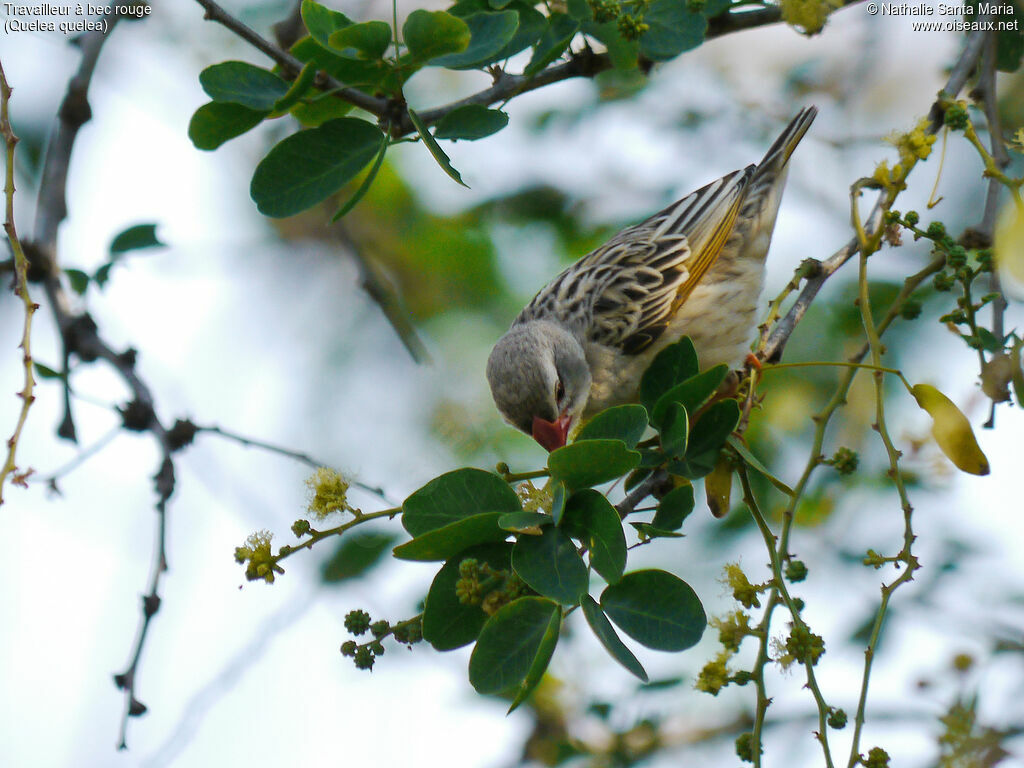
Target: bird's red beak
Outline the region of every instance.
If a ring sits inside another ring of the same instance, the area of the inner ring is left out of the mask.
[[[554,422],[547,421],[537,416],[533,417],[532,432],[533,438],[543,447],[550,452],[565,445],[572,417],[567,414],[563,414]]]

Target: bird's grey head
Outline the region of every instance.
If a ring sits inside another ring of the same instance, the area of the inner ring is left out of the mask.
[[[546,320],[536,320],[513,326],[496,344],[487,362],[487,376],[495,403],[504,417],[510,424],[531,435],[549,451],[564,444],[568,430],[576,423],[588,400],[591,381],[589,369],[581,343],[564,327]]]

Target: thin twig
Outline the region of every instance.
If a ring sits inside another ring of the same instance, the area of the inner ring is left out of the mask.
[[[982,57],[979,80],[971,95],[982,105],[986,117],[993,160],[1001,170],[1011,162],[1003,140],[998,110],[995,58],[997,42],[997,36],[994,32],[989,35]],[[991,247],[1003,184],[998,178],[992,177],[988,183],[985,207],[981,223],[973,229],[982,247]],[[1004,317],[1007,304],[1000,282],[998,270],[992,269],[989,275],[989,291],[999,295],[992,303],[992,333],[1001,342],[1004,335]],[[991,401],[989,420],[983,426],[990,429],[994,427],[997,402]]]
[[[249,27],[226,11],[213,0],[196,0],[205,10],[205,19],[219,23],[277,63],[285,73],[292,78],[297,77],[303,68],[304,63],[261,36]],[[346,87],[343,83],[323,73],[323,89],[332,91],[336,96],[381,118],[385,117],[388,112],[388,104],[387,100],[371,96],[360,90]]]
[[[821,264],[821,271],[806,280],[804,287],[787,314],[762,340],[756,355],[763,361],[773,362],[780,359],[785,345],[796,326],[804,316],[811,303],[827,279],[860,250],[858,238],[854,237]],[[987,32],[975,31],[968,36],[966,44],[943,89],[931,107],[928,132],[934,135],[943,124],[944,101],[955,96],[962,88],[977,65],[983,50]],[[889,190],[882,190],[864,225],[864,232],[867,237],[873,237],[881,225],[883,212],[892,202],[893,193]],[[803,264],[798,270],[805,269]]]
[[[296,460],[314,469],[331,466],[328,462],[321,461],[306,453],[290,449],[260,440],[243,436],[215,425],[200,426],[192,425],[197,433],[203,433],[214,434],[246,447],[254,447]],[[388,504],[395,505],[394,501],[390,500],[382,488],[370,485],[346,476],[346,481],[369,493],[376,495]]]
[[[63,285],[57,257],[57,236],[60,225],[67,216],[66,192],[71,156],[79,130],[91,117],[88,90],[102,48],[118,20],[118,15],[107,16],[105,31],[88,32],[76,39],[81,55],[80,66],[69,83],[46,153],[40,186],[34,237],[31,246],[43,275],[43,284],[62,339],[66,411],[59,433],[67,438],[75,435],[70,412],[69,361],[72,354],[85,363],[104,360],[120,375],[132,393],[132,400],[122,411],[124,426],[128,430],[149,432],[157,442],[161,455],[158,469],[153,478],[156,494],[157,529],[154,538],[153,562],[142,604],[142,615],[126,671],[114,676],[115,682],[125,693],[125,710],[120,729],[119,748],[126,749],[127,718],[143,714],[147,709],[135,695],[138,668],[150,624],[160,605],[159,588],[161,577],[167,569],[166,542],[166,517],[167,503],[175,488],[175,473],[171,457],[173,450],[167,431],[157,418],[152,393],[135,369],[135,350],[116,351],[100,336],[97,326],[88,313],[75,313]]]
[[[28,288],[28,259],[17,234],[14,211],[15,177],[15,149],[19,138],[14,134],[9,117],[9,103],[12,92],[0,62],[0,135],[4,140],[6,155],[6,168],[4,189],[5,207],[4,229],[11,249],[15,266],[15,292],[22,301],[24,308],[23,330],[20,343],[24,372],[23,386],[18,395],[22,402],[14,431],[7,441],[6,458],[0,470],[0,506],[2,506],[4,484],[10,476],[14,484],[24,484],[24,479],[32,470],[18,472],[16,460],[17,448],[33,401],[35,384],[31,351],[31,331],[33,314],[38,307],[32,300]]]

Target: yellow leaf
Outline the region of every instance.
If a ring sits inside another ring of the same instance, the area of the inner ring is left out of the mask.
[[[1019,340],[1015,342],[1010,355],[1012,368],[1011,378],[1017,401],[1021,408],[1024,408],[1024,369],[1022,369],[1022,351],[1024,351],[1024,340]]]
[[[732,466],[728,455],[722,451],[712,472],[705,477],[705,491],[707,503],[712,514],[715,518],[720,518],[726,515],[730,509],[732,482]]]
[[[962,471],[977,475],[987,475],[990,470],[988,461],[977,442],[968,419],[952,401],[932,385],[919,384],[912,387],[911,391],[917,402],[933,419],[932,434],[943,453]]]
[[[1024,295],[1024,205],[1011,201],[1002,211],[995,231],[994,252],[997,265],[1010,293],[1014,293],[1019,297]]]

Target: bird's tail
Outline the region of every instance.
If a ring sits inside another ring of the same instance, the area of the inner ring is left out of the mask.
[[[817,108],[812,105],[801,110],[793,119],[768,150],[763,159],[759,164],[751,181],[751,185],[756,185],[759,178],[767,174],[775,174],[786,165],[795,149],[806,133],[817,115]]]

